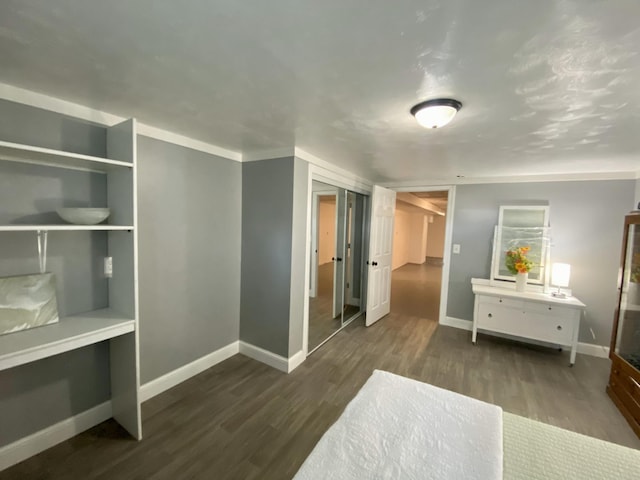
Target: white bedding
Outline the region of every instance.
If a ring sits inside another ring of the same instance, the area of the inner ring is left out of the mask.
[[[295,476],[296,480],[308,480],[321,478],[347,480],[354,479],[452,479],[481,480],[502,479],[503,453],[502,409],[498,407],[465,396],[393,374],[376,370],[348,406],[337,422],[326,432]]]

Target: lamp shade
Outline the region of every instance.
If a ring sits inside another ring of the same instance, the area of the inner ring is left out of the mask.
[[[569,264],[563,263],[553,263],[552,267],[551,280],[551,284],[558,287],[568,287],[570,279],[570,272],[571,268]]]
[[[411,114],[415,117],[417,122],[422,126],[426,128],[439,128],[444,126],[450,122],[462,105],[459,101],[451,99],[434,99],[418,104],[411,109]]]

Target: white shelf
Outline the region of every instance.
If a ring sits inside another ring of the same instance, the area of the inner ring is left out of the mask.
[[[58,225],[54,224],[44,225],[0,225],[0,232],[15,232],[38,231],[125,231],[134,229],[134,227],[129,225],[111,225],[107,224],[93,225],[80,225],[62,224]]]
[[[126,318],[110,309],[102,309],[60,319],[57,324],[48,325],[0,336],[0,371],[96,343],[131,332],[135,331],[135,319]]]
[[[95,171],[104,173],[133,167],[133,163],[80,154],[8,142],[0,141],[0,160],[12,161],[24,163],[30,163],[68,169]]]

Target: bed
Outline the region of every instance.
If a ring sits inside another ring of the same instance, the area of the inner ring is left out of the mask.
[[[348,406],[340,418],[323,436],[295,476],[295,480],[330,479],[448,479],[517,480],[560,479],[601,480],[605,479],[636,480],[640,479],[640,451],[616,445],[504,412],[499,407],[430,385],[386,372],[376,370]]]

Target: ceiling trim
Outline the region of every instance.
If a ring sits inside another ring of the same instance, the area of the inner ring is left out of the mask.
[[[299,158],[311,164],[353,181],[355,185],[367,191],[371,191],[371,187],[375,184],[370,180],[360,176],[352,172],[337,166],[334,164],[320,158],[296,146],[294,150],[295,157]]]
[[[43,94],[6,84],[0,82],[0,98],[10,101],[50,111],[107,126],[111,126],[127,119],[123,117]],[[138,134],[228,159],[236,161],[242,161],[242,153],[236,151],[223,148],[216,145],[201,141],[142,123],[138,122],[137,127]]]
[[[567,181],[621,180],[632,179],[640,179],[640,172],[634,172],[625,171],[621,172],[596,172],[534,175],[512,176],[480,177],[451,178],[443,179],[430,179],[416,180],[400,182],[396,181],[384,182],[380,184],[382,187],[397,189],[407,189],[423,187],[432,187],[454,185],[477,184],[512,183],[562,182]]]
[[[263,150],[248,152],[243,152],[241,162],[248,162],[265,160],[295,156],[295,147],[286,147],[282,148]]]

